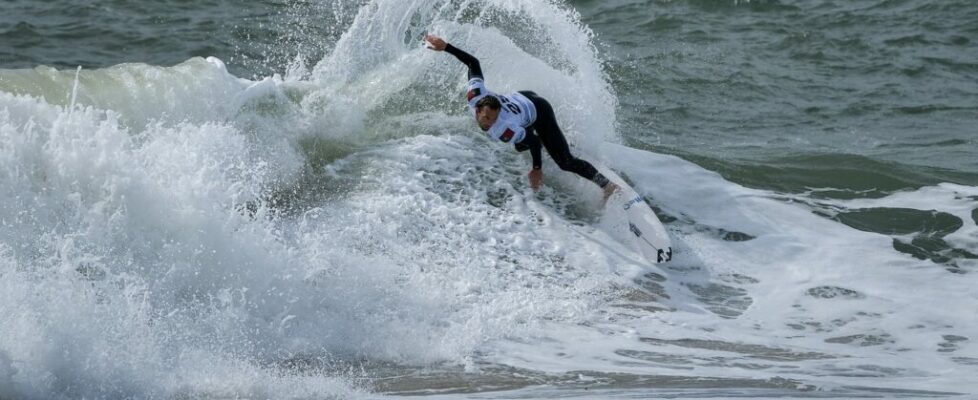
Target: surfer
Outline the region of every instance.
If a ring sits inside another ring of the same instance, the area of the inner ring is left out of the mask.
[[[591,164],[572,155],[567,142],[557,123],[553,109],[549,102],[532,91],[521,91],[506,95],[497,94],[487,89],[478,59],[446,42],[438,36],[426,35],[425,39],[428,43],[428,48],[435,51],[444,51],[454,56],[468,67],[468,80],[466,97],[470,108],[479,126],[492,139],[507,143],[513,143],[518,152],[529,150],[532,157],[532,167],[528,174],[530,186],[535,190],[539,189],[543,179],[541,153],[541,147],[545,147],[551,157],[562,170],[573,172],[580,176],[593,182],[602,188],[606,199],[617,190],[618,186],[603,175]]]

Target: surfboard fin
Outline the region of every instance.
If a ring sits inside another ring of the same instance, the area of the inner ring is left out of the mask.
[[[670,261],[672,257],[672,250],[670,246],[667,250],[659,249],[658,252],[657,262],[662,263],[660,262]]]

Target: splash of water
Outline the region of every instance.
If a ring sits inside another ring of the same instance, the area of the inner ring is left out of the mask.
[[[171,68],[132,64],[72,73],[45,68],[4,71],[0,96],[0,221],[0,303],[0,396],[35,398],[157,396],[350,396],[358,391],[333,368],[314,375],[296,365],[333,366],[333,360],[388,360],[410,364],[465,363],[488,341],[534,330],[541,319],[574,320],[591,308],[606,286],[601,266],[565,259],[593,248],[563,249],[566,236],[549,224],[527,223],[532,218],[552,218],[520,204],[518,182],[497,181],[496,176],[520,178],[511,166],[525,161],[468,135],[460,94],[463,70],[450,60],[421,48],[418,39],[423,32],[437,32],[484,58],[488,77],[499,91],[529,89],[563,100],[558,110],[574,143],[587,147],[614,135],[615,103],[590,43],[590,34],[566,6],[509,2],[373,1],[360,6],[333,51],[307,74],[297,67],[290,75],[254,81],[232,77],[219,59],[192,59]],[[322,148],[342,149],[318,164]]]

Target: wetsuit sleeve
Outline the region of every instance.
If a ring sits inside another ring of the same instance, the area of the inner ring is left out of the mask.
[[[468,77],[470,80],[474,78],[483,78],[483,75],[480,64],[477,58],[449,44],[446,45],[445,51],[451,54],[468,67]]]
[[[519,152],[530,150],[532,158],[532,163],[533,169],[539,169],[542,167],[541,150],[542,145],[538,137],[533,133],[528,131],[525,135],[523,140],[515,144],[515,148]]]

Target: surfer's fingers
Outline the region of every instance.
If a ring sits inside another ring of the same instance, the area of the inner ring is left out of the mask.
[[[435,35],[426,34],[424,39],[428,42],[428,48],[433,50],[440,51],[444,50],[446,46],[446,42],[441,38]]]

